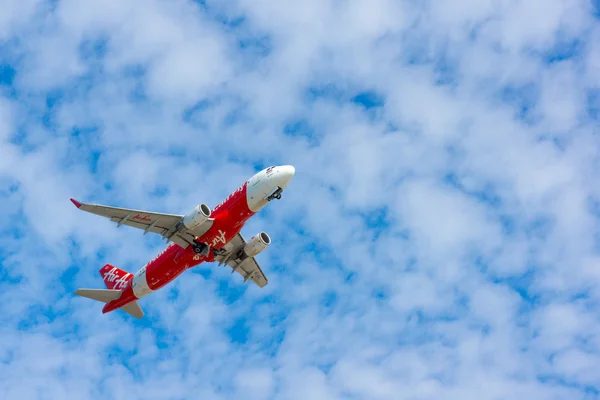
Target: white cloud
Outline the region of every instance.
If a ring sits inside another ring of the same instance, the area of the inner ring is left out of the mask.
[[[256,369],[252,370],[243,370],[238,372],[236,377],[237,387],[239,392],[239,396],[251,399],[265,399],[270,398],[273,394],[275,381],[272,371],[265,369]]]

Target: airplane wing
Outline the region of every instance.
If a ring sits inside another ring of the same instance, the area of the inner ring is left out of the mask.
[[[192,232],[188,231],[182,231],[175,233],[176,225],[185,217],[182,215],[168,214],[129,209],[93,204],[87,204],[71,199],[74,205],[81,210],[105,217],[118,224],[118,227],[125,225],[144,230],[144,234],[149,232],[156,233],[184,248],[186,248],[193,243],[195,236],[200,236],[208,230],[212,224],[213,219],[210,219],[204,224]],[[205,231],[200,233],[198,229]]]
[[[229,265],[232,269],[232,273],[237,272],[244,278],[244,282],[251,280],[258,286],[262,288],[268,284],[268,280],[258,263],[254,257],[249,257],[243,260],[240,260],[236,258],[229,258],[231,254],[236,254],[239,249],[244,246],[246,242],[241,234],[239,232],[225,247],[226,252],[224,254],[216,256],[215,260],[221,264],[222,263]]]

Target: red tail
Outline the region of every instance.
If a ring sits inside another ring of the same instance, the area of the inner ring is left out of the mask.
[[[113,266],[107,263],[99,272],[103,279],[107,289],[113,289],[120,290],[124,289],[129,281],[133,278],[133,274],[127,272]]]

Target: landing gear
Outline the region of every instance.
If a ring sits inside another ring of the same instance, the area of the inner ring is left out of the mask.
[[[271,200],[276,199],[278,200],[282,198],[281,194],[283,190],[281,187],[278,187],[275,191],[268,196],[266,198],[267,201],[273,201]]]
[[[213,252],[215,256],[223,255],[226,251],[225,249],[213,249]]]
[[[209,250],[210,250],[209,246],[203,243],[196,243],[193,245],[193,249],[196,254],[207,256],[209,254]]]

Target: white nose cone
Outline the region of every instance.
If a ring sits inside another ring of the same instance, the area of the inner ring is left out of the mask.
[[[282,188],[284,188],[290,182],[293,177],[295,173],[295,167],[291,165],[283,165],[285,166],[281,166],[277,167],[277,179],[279,184],[278,186]]]
[[[282,192],[278,189],[284,189],[289,183],[295,174],[295,168],[289,164],[282,166],[273,166],[261,171],[249,180],[247,184],[247,203],[249,208],[252,212],[256,212],[265,206],[269,201],[266,199],[277,191]]]

